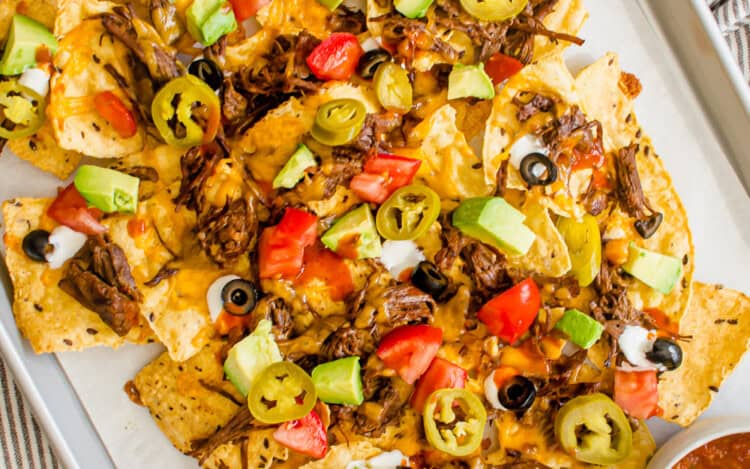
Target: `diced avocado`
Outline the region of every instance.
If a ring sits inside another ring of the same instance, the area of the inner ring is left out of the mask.
[[[353,356],[321,364],[314,368],[311,375],[319,398],[322,402],[334,404],[360,405],[364,400],[360,368],[359,357]]]
[[[561,319],[556,323],[555,328],[566,334],[570,341],[582,348],[587,349],[594,345],[600,338],[604,328],[601,324],[591,317],[584,313],[576,309],[571,309],[566,311]]]
[[[40,47],[47,47],[50,56],[56,53],[58,44],[52,33],[42,24],[28,17],[16,13],[12,20],[3,56],[0,60],[0,75],[17,75],[22,73],[28,68],[34,67],[37,62],[37,52]]]
[[[86,200],[90,204],[106,213],[116,212],[135,213],[138,203],[139,179],[124,173],[111,169],[89,165],[81,165],[74,179],[74,184],[76,188]]]
[[[425,17],[427,11],[433,2],[433,0],[394,0],[394,6],[397,11],[406,17],[412,19]]]
[[[321,240],[324,245],[344,257],[360,259],[380,257],[382,248],[381,243],[370,208],[366,203],[347,213],[335,222],[333,226],[322,235]]]
[[[319,2],[320,3],[331,11],[333,11],[337,9],[343,1],[344,0],[318,0]]]
[[[269,365],[276,362],[282,361],[282,356],[272,333],[272,322],[263,318],[252,333],[236,344],[231,348],[224,364],[224,371],[227,377],[243,396],[247,395],[254,379]]]
[[[209,46],[213,44],[224,35],[234,31],[237,27],[235,16],[230,3],[224,0],[194,0],[186,13],[186,20],[188,31],[194,39],[198,41],[205,46]]]
[[[647,285],[659,291],[664,294],[669,294],[679,280],[682,275],[682,264],[680,259],[651,251],[638,247],[635,243],[631,242],[629,246],[629,257],[625,264],[622,266],[623,270]]]
[[[295,152],[286,163],[274,179],[272,185],[273,189],[282,188],[292,189],[304,176],[304,173],[307,168],[318,166],[313,154],[306,145],[300,144]]]
[[[482,99],[492,99],[495,95],[495,89],[491,79],[484,70],[484,65],[482,63],[475,65],[469,65],[455,64],[449,76],[448,85],[448,100],[470,97]]]
[[[452,222],[455,227],[464,233],[486,243],[494,246],[513,255],[522,255],[526,253],[534,242],[536,234],[523,224],[525,215],[499,197],[480,197],[465,200],[453,213]]]

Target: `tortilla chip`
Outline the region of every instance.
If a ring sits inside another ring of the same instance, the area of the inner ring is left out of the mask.
[[[645,468],[649,460],[656,450],[656,444],[649,430],[644,421],[640,421],[638,429],[633,432],[633,443],[630,455],[626,460],[612,467],[614,469],[641,469]]]
[[[236,44],[228,45],[225,53],[226,63],[226,70],[236,72],[241,68],[258,66],[264,54],[269,53],[277,35],[276,31],[269,28],[262,28],[250,37]]]
[[[126,337],[120,337],[94,312],[84,307],[56,286],[62,274],[62,269],[51,270],[46,264],[32,261],[23,252],[21,244],[24,236],[36,228],[51,229],[55,224],[43,214],[51,200],[22,198],[3,203],[3,214],[6,231],[4,238],[6,253],[5,259],[14,287],[14,313],[17,325],[36,353],[74,351],[100,345],[118,347],[126,341],[137,343],[153,341],[152,334],[145,321],[132,329]],[[121,217],[114,217],[104,222],[110,226],[120,222]],[[126,255],[132,263],[132,252],[126,251]]]
[[[553,12],[546,16],[543,22],[546,28],[552,31],[573,35],[577,35],[581,30],[589,15],[585,8],[582,0],[560,0],[553,6]],[[572,44],[563,40],[553,41],[545,36],[537,35],[534,41],[534,59],[537,60],[547,55],[560,53]]]
[[[366,460],[383,452],[384,451],[372,445],[369,441],[360,441],[350,444],[341,444],[332,446],[327,454],[324,458],[304,465],[299,469],[315,469],[344,468],[349,462],[357,460]]]
[[[216,355],[225,342],[220,341],[211,341],[204,345],[198,353],[188,360],[182,363],[172,360],[166,352],[162,354],[138,373],[133,381],[141,401],[151,414],[160,428],[176,448],[185,453],[194,449],[193,442],[210,437],[220,427],[224,425],[237,413],[244,399],[229,381],[225,380],[223,368]]]
[[[667,314],[673,321],[678,322],[690,302],[694,263],[694,248],[685,210],[675,189],[669,174],[656,154],[649,138],[641,131],[634,112],[632,96],[626,93],[620,85],[622,74],[617,55],[609,53],[583,70],[575,79],[575,88],[581,99],[581,108],[589,117],[600,121],[604,131],[604,145],[606,151],[615,151],[634,142],[639,144],[636,161],[644,194],[653,208],[664,215],[662,224],[653,236],[645,240],[638,235],[633,226],[633,220],[618,209],[608,218],[606,232],[619,232],[621,237],[634,240],[642,247],[683,260],[683,276],[669,295],[665,295],[636,280],[632,280],[628,286],[628,295],[637,309],[656,308]]]
[[[277,30],[281,34],[297,34],[304,30],[313,35],[322,39],[328,36],[331,31],[326,21],[331,12],[317,0],[272,0],[270,4],[258,11],[256,18],[263,27]]]
[[[659,405],[664,411],[663,418],[683,426],[690,425],[709,405],[725,378],[732,372],[750,345],[750,297],[742,293],[716,285],[708,285],[695,281],[693,296],[690,306],[680,322],[680,334],[693,337],[688,341],[682,342],[683,360],[681,367],[674,371],[664,373],[660,376],[659,391]]]
[[[96,15],[110,11],[117,5],[107,0],[57,0],[58,11],[54,23],[54,34],[59,38],[65,35],[79,25],[86,19]]]
[[[104,91],[113,91],[126,103],[130,103],[126,90],[121,89],[118,81],[105,69],[105,65],[114,67],[128,90],[132,90],[134,82],[132,70],[129,64],[130,51],[119,41],[106,34],[100,20],[93,19],[84,21],[66,33],[59,42],[59,48],[54,59],[56,70],[51,79],[49,104],[47,112],[60,147],[98,158],[111,158],[122,157],[141,150],[144,145],[144,133],[141,127],[132,137],[124,138],[95,110],[92,96]]]
[[[439,108],[430,116],[415,127],[411,137],[422,141],[420,150],[412,156],[422,159],[423,163],[420,167],[418,175],[443,198],[464,198],[488,195],[492,189],[484,180],[482,169],[482,162],[475,154],[469,145],[464,135],[458,129],[456,125],[456,111],[451,105],[447,104]]]
[[[293,467],[284,463],[289,459],[290,451],[278,443],[273,437],[274,428],[266,430],[252,430],[237,443],[226,444],[217,448],[202,466],[207,469],[221,469],[226,468],[235,469],[247,468],[268,469],[272,468],[277,469],[286,467],[295,468],[299,467],[298,461],[293,461]],[[245,456],[245,463],[241,460]]]
[[[55,18],[57,7],[57,0],[2,0],[0,3],[0,44],[5,42],[8,34],[13,15],[17,13],[27,16],[39,22],[51,30],[52,30]]]
[[[516,267],[529,269],[542,275],[553,277],[560,277],[569,272],[572,266],[568,249],[562,236],[551,219],[547,208],[533,198],[529,198],[520,210],[527,216],[523,223],[536,234],[536,238],[529,250],[524,256],[516,257],[509,257],[509,262]]]
[[[48,120],[34,135],[8,141],[8,147],[18,157],[31,163],[35,166],[54,175],[63,180],[68,178],[78,166],[83,156],[79,152],[62,149],[58,144]]]

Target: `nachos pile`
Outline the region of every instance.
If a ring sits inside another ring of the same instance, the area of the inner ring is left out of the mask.
[[[710,404],[712,394],[745,352],[750,334],[750,300],[743,293],[693,282],[694,254],[687,216],[663,164],[632,108],[642,86],[610,53],[573,75],[564,63],[564,48],[584,42],[577,34],[588,16],[580,0],[369,0],[363,3],[334,0],[157,0],[134,2],[83,0],[25,0],[0,3],[0,137],[16,155],[70,182],[46,199],[17,198],[3,203],[5,258],[14,286],[14,314],[19,328],[38,354],[159,341],[165,351],[124,386],[134,404],[146,407],[174,447],[207,468],[265,468],[644,467],[656,447],[644,420],[656,416],[687,426]]]

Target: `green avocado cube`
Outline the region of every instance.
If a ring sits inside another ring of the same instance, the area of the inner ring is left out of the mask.
[[[281,353],[272,333],[272,322],[263,318],[252,333],[233,346],[230,350],[224,364],[224,372],[229,380],[243,396],[247,395],[254,380],[265,368],[273,363],[282,361]]]
[[[337,9],[343,1],[344,0],[318,0],[320,4],[321,4],[327,8],[331,11],[333,11]]]
[[[292,189],[304,176],[305,170],[318,165],[313,154],[306,145],[300,144],[294,153],[282,168],[273,181],[272,186],[275,189],[281,188]]]
[[[26,69],[34,67],[37,62],[36,58],[39,47],[47,47],[51,56],[56,53],[58,46],[57,41],[51,32],[42,24],[24,15],[16,14],[13,17],[3,55],[0,61],[0,75],[12,76],[23,73]]]
[[[483,99],[492,99],[495,95],[495,89],[491,79],[484,70],[484,65],[482,63],[475,65],[470,65],[454,64],[448,80],[448,100],[472,97]]]
[[[555,328],[567,335],[570,341],[582,348],[587,349],[594,345],[600,338],[604,328],[600,323],[588,315],[576,309],[571,309],[566,311],[561,319],[556,323]]]
[[[326,403],[333,404],[360,405],[364,399],[360,368],[359,357],[353,356],[321,364],[314,368],[311,375],[319,399]]]
[[[483,242],[496,247],[512,255],[522,255],[528,252],[536,237],[535,233],[522,223],[526,216],[516,209],[502,198],[498,197],[479,197],[467,199],[454,211],[452,218],[453,225],[462,232]]]
[[[325,232],[321,238],[322,243],[328,248],[344,257],[360,259],[380,257],[382,249],[381,241],[376,228],[375,222],[370,209],[366,203],[340,217],[329,230]]]
[[[682,263],[680,259],[658,253],[641,248],[632,242],[629,245],[629,257],[625,264],[622,266],[623,270],[647,285],[655,289],[664,294],[669,294],[677,283],[682,275],[683,272]]]
[[[237,23],[230,3],[224,0],[195,0],[187,10],[186,15],[187,28],[192,37],[205,46],[209,46],[213,44],[223,36],[233,31],[237,28]]]
[[[393,0],[394,8],[400,13],[406,17],[412,19],[425,17],[427,11],[432,4],[434,0]]]
[[[106,213],[116,212],[135,213],[138,203],[139,179],[124,173],[111,169],[89,165],[81,165],[74,179],[74,184],[76,188],[86,200],[90,204]]]

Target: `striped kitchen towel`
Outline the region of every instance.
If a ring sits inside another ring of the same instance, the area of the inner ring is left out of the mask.
[[[735,55],[746,80],[750,83],[750,0],[709,0],[709,3],[718,22],[720,31],[727,41],[730,48]]]
[[[42,430],[31,413],[28,403],[17,386],[11,373],[0,356],[0,393],[4,402],[0,402],[0,450],[0,467],[10,469],[57,469],[61,467],[56,458]]]

